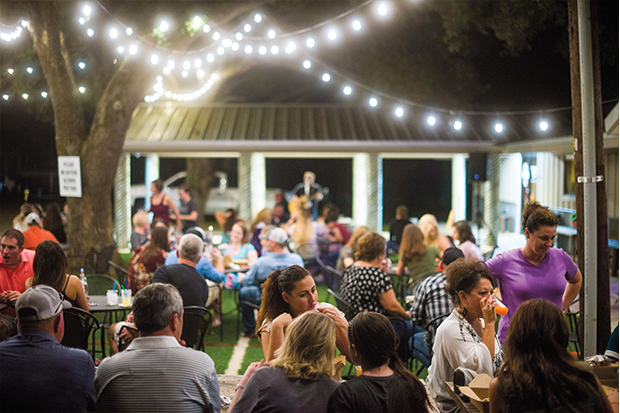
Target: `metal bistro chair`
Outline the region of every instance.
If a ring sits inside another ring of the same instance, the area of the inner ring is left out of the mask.
[[[328,293],[332,295],[335,299],[337,308],[344,314],[347,321],[351,321],[355,315],[355,311],[351,305],[341,297],[338,293],[334,292],[331,288],[328,288]]]
[[[342,273],[330,265],[326,265],[322,259],[317,255],[316,260],[322,270],[326,286],[330,289],[337,293],[340,293],[340,288]],[[328,296],[325,300],[327,301]]]
[[[83,349],[88,351],[88,341],[91,336],[91,333],[99,328],[99,323],[93,315],[79,308],[72,307],[63,311],[65,330],[61,344],[68,347]],[[95,341],[93,336],[91,354],[94,360],[95,354]]]
[[[579,318],[579,311],[573,312],[569,309],[565,314],[568,319],[570,332],[569,337],[569,344],[574,342],[574,347],[576,352],[579,359],[583,358],[582,357],[580,346]],[[577,299],[570,305],[577,303],[579,299]]]
[[[209,326],[211,325],[212,315],[206,308],[197,306],[184,307],[183,324],[183,329],[181,339],[185,341],[187,347],[195,349],[195,350],[204,351],[204,336]]]
[[[447,313],[436,317],[428,322],[424,328],[424,338],[429,352],[430,353],[426,355],[430,363],[432,359],[433,353],[433,348],[436,331],[439,326],[451,313]],[[413,368],[413,360],[414,356],[412,351],[412,356],[409,360],[408,366],[411,371]],[[424,370],[425,366],[421,365],[416,374],[419,376],[422,371]]]

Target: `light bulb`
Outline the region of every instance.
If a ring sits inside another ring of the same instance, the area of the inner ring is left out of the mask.
[[[83,94],[83,92],[84,94],[86,90],[85,87],[81,86],[80,88],[79,86],[79,92]]]
[[[259,54],[264,55],[267,53],[267,50],[265,46],[260,46],[259,49]]]
[[[312,64],[309,60],[305,60],[303,63],[303,67],[306,69],[307,69],[311,68]]]
[[[174,69],[175,65],[175,62],[173,60],[169,60],[167,63],[167,67],[170,69]]]
[[[195,16],[193,19],[193,27],[196,28],[200,27],[201,23],[202,25],[202,20],[199,16]]]
[[[131,27],[127,27],[126,29],[126,33],[129,37],[130,36],[133,34],[133,31]]]
[[[213,63],[214,61],[214,55],[210,53],[207,56],[207,62],[209,63]]]
[[[78,19],[80,25],[84,25],[86,21],[86,19],[82,17],[80,17],[79,20]]]
[[[200,68],[202,65],[202,60],[200,59],[195,59],[194,65],[196,68]]]
[[[542,131],[546,131],[548,129],[549,125],[546,121],[541,121],[539,125],[539,126]]]
[[[203,32],[205,33],[209,33],[211,29],[209,25],[207,24],[206,23],[203,27]]]
[[[337,36],[336,31],[332,29],[328,33],[328,38],[331,40],[335,40]]]
[[[243,30],[247,33],[249,33],[250,32],[252,28],[250,24],[245,24],[243,28]]]
[[[165,68],[164,66],[163,71],[165,74],[169,74],[170,72],[170,68],[166,67]]]
[[[159,26],[159,29],[163,32],[164,32],[168,31],[170,27],[168,22],[164,21],[162,21]]]
[[[271,51],[271,52],[273,55],[277,55],[279,51],[279,50],[278,46],[272,46]]]
[[[247,54],[251,54],[252,52],[252,47],[250,45],[246,45],[244,49],[245,53]]]
[[[91,7],[89,5],[85,5],[83,8],[83,14],[86,16],[90,16],[91,14]]]
[[[10,68],[6,71],[10,74],[13,74],[14,70],[11,68]]]
[[[455,122],[454,120],[453,128],[458,131],[462,129],[462,122],[458,120],[456,120]]]
[[[163,81],[163,77],[160,75],[156,77],[156,81],[159,83],[161,83]]]
[[[8,94],[4,94],[3,97],[4,100],[8,101],[9,97],[9,96]]]
[[[115,29],[111,29],[109,34],[110,36],[110,38],[115,39],[118,37],[118,31]]]
[[[288,43],[285,49],[286,53],[290,54],[291,53],[296,50],[296,46],[294,42],[293,43],[292,41]]]
[[[346,95],[350,95],[352,92],[352,88],[349,86],[345,86],[343,89],[343,93]]]
[[[43,98],[47,98],[48,95],[47,92],[43,91],[42,93],[41,91],[41,95]]]
[[[381,3],[383,4],[380,4],[377,10],[378,14],[382,16],[385,16],[387,13],[387,7],[385,3]]]
[[[159,60],[158,56],[154,54],[154,55],[151,56],[151,64],[155,65],[158,64]]]
[[[29,95],[27,93],[23,93],[25,94],[22,94],[22,98],[25,100],[27,100]]]
[[[217,32],[214,32],[212,36],[213,40],[217,41],[219,40],[221,36],[219,32],[215,31]]]
[[[436,118],[433,116],[429,116],[427,119],[427,121],[428,125],[433,126],[436,124]]]
[[[118,53],[120,54],[124,53],[124,48],[121,46],[120,45],[117,49]]]
[[[223,39],[222,42],[222,46],[225,47],[230,47],[232,44],[232,40],[231,40],[227,38],[228,39]]]
[[[260,23],[262,20],[262,16],[260,14],[256,14],[254,17],[254,21],[257,23]]]
[[[131,45],[133,46],[130,46],[129,52],[131,55],[135,55],[137,52],[137,46],[135,45]]]
[[[352,28],[356,31],[362,30],[361,29],[361,22],[358,20],[356,20],[352,22]]]
[[[185,61],[183,64],[183,69],[185,70],[189,70],[191,67],[191,63],[189,61]]]
[[[306,46],[309,48],[313,48],[315,46],[315,42],[313,38],[308,38],[306,41]]]
[[[322,76],[322,80],[325,82],[329,82],[331,80],[331,76],[327,73],[324,73]]]
[[[172,92],[170,91],[166,91],[165,95],[167,99],[168,98],[171,98],[172,94]]]
[[[87,30],[87,34],[89,37],[93,37],[94,35],[94,30],[90,28]]]
[[[218,47],[216,51],[218,55],[223,55],[225,51],[225,49],[221,46],[219,47]]]
[[[369,99],[369,105],[372,107],[376,107],[378,105],[378,101],[375,97]]]
[[[33,72],[33,68],[31,67],[27,67],[26,71],[30,74],[34,73]]]
[[[243,34],[241,32],[237,32],[235,36],[235,37],[237,41],[241,41],[243,38]]]
[[[504,129],[502,124],[498,122],[497,122],[494,127],[496,133],[501,133],[503,130]]]
[[[231,49],[234,51],[238,51],[240,47],[238,43],[236,42],[232,44]]]
[[[404,111],[401,107],[397,107],[394,112],[397,117],[402,117],[404,115]]]
[[[276,31],[272,29],[268,31],[268,37],[271,39],[275,38],[276,33],[274,32]]]
[[[188,76],[188,72],[184,70],[185,71],[182,71],[181,75],[183,76],[181,77],[185,77],[184,78]]]
[[[79,61],[78,66],[80,69],[85,69],[86,66],[84,62],[80,62]]]
[[[197,71],[197,75],[200,77],[204,77],[205,75],[205,71],[201,69]]]

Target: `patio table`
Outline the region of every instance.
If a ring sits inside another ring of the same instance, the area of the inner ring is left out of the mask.
[[[120,304],[114,305],[107,305],[107,297],[104,295],[92,295],[88,297],[88,302],[91,314],[95,315],[98,313],[103,313],[103,318],[100,323],[100,339],[102,358],[106,358],[105,345],[105,340],[108,327],[113,324],[125,320],[127,313],[131,310],[131,306],[124,306]],[[96,331],[93,331],[93,340],[95,339]]]

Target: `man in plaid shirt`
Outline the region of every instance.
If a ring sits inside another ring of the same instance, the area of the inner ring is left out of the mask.
[[[436,329],[446,317],[450,314],[452,307],[450,298],[445,288],[446,284],[446,277],[445,270],[448,265],[460,258],[464,258],[463,252],[457,248],[453,247],[445,250],[442,259],[440,266],[441,271],[436,274],[425,279],[416,286],[414,293],[414,299],[410,312],[413,323],[428,330],[428,335],[425,331],[415,333],[411,340],[415,357],[427,368],[430,364],[431,354],[429,349],[432,345]]]

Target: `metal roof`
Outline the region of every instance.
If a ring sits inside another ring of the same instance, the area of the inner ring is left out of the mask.
[[[505,130],[501,135],[493,132],[494,117],[462,117],[463,127],[459,132],[453,128],[450,121],[458,117],[442,118],[438,115],[436,124],[432,127],[426,123],[426,116],[411,113],[399,118],[389,111],[376,108],[330,104],[241,104],[199,105],[183,102],[141,103],[133,113],[132,120],[127,132],[124,148],[125,152],[164,152],[171,153],[245,151],[298,152],[404,152],[457,152],[502,151],[501,146],[538,137],[535,129],[536,117],[513,117],[503,120]],[[557,118],[553,136],[570,136],[570,113],[567,119]]]

